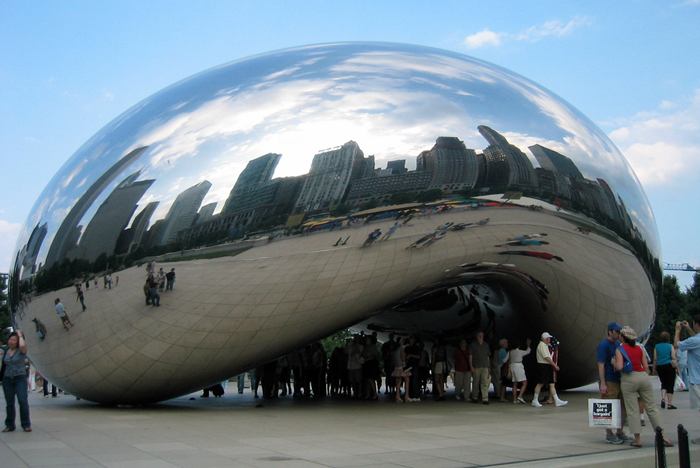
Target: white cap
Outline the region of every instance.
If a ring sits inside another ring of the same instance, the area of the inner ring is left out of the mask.
[[[543,340],[548,338],[552,338],[553,336],[547,332],[543,332],[545,333],[542,333],[541,338]]]

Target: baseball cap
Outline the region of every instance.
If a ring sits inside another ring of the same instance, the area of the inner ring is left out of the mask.
[[[622,327],[619,323],[615,322],[610,322],[607,327],[608,330],[613,331],[619,331],[623,328]]]
[[[547,332],[543,332],[545,333],[542,333],[541,338],[542,339],[552,338],[553,336]]]

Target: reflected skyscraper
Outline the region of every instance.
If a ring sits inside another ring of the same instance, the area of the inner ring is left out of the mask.
[[[132,252],[142,245],[142,243],[152,216],[159,204],[157,201],[148,203],[136,216],[130,228],[131,234],[128,244],[128,252]]]
[[[561,175],[576,179],[584,179],[583,175],[573,161],[569,158],[553,150],[538,144],[528,147],[542,168],[549,170]]]
[[[47,233],[47,223],[37,224],[31,233],[27,244],[22,263],[23,267],[27,270],[23,273],[23,278],[27,278],[36,272],[36,262],[39,252]]]
[[[449,193],[461,190],[472,189],[476,184],[478,177],[478,165],[475,150],[467,149],[462,141],[455,137],[439,137],[431,150],[422,152],[417,158],[417,170],[432,173],[432,179],[429,187]]]
[[[113,254],[117,244],[117,240],[136,210],[138,202],[153,183],[155,179],[136,181],[141,172],[136,172],[125,179],[116,187],[99,207],[86,228],[76,249],[68,252],[68,256],[93,262],[101,255],[109,256]]]
[[[164,245],[169,244],[175,241],[179,232],[190,227],[193,223],[204,198],[212,185],[209,181],[203,181],[187,189],[177,196],[164,220],[164,221],[158,245]]]
[[[237,179],[224,205],[223,212],[228,213],[239,208],[235,205],[241,200],[236,200],[246,193],[270,182],[281,157],[281,154],[269,153],[252,160],[248,163]]]
[[[534,168],[528,157],[517,147],[509,143],[505,137],[488,126],[480,125],[477,129],[488,142],[489,146],[483,150],[486,160],[487,171],[485,183],[495,188],[525,189],[535,187],[535,177]]]
[[[138,159],[148,147],[144,146],[135,149],[124,156],[99,176],[96,180],[75,203],[60,225],[54,236],[44,266],[49,267],[65,258],[67,252],[74,248],[80,235],[78,224],[97,198],[101,195],[108,185],[116,179],[126,167]]]
[[[342,202],[351,180],[361,176],[366,165],[364,155],[358,144],[352,140],[341,146],[320,152],[314,156],[309,172],[296,204],[297,209],[301,211],[311,211],[327,209],[333,204]]]

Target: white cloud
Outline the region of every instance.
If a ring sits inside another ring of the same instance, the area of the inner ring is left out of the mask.
[[[679,180],[697,176],[700,170],[700,89],[697,89],[691,99],[681,102],[662,101],[656,110],[639,113],[620,123],[618,127],[610,132],[610,136],[628,158],[640,180],[646,185],[665,185],[676,184]]]
[[[464,42],[468,48],[474,49],[486,46],[499,46],[505,42],[510,41],[519,41],[536,42],[545,38],[552,37],[558,38],[570,35],[574,31],[592,24],[591,18],[583,16],[577,16],[565,22],[558,20],[550,20],[538,25],[531,26],[518,33],[496,32],[486,28],[481,31],[465,37]]]
[[[18,235],[22,226],[18,223],[13,223],[0,219],[0,272],[9,272],[11,261]]]
[[[494,32],[488,29],[485,29],[481,31],[468,36],[463,40],[468,47],[473,49],[478,48],[485,46],[499,46],[501,43],[503,38],[503,34],[501,33]]]

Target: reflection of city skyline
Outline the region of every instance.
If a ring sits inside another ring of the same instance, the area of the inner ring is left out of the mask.
[[[137,181],[139,172],[130,175],[109,194],[83,229],[78,223],[110,182],[147,148],[140,148],[123,157],[84,194],[73,207],[55,235],[44,264],[47,268],[66,258],[94,262],[100,257],[161,251],[169,246],[184,248],[242,236],[247,232],[284,225],[290,216],[354,210],[401,201],[410,201],[410,197],[427,192],[440,196],[456,194],[472,196],[511,192],[546,200],[568,210],[584,212],[624,237],[638,237],[624,205],[604,180],[586,180],[572,159],[537,143],[528,147],[540,167],[534,167],[529,157],[494,129],[483,125],[477,129],[489,145],[480,152],[469,148],[458,137],[440,136],[430,150],[423,151],[415,157],[415,170],[407,170],[406,159],[388,160],[385,168],[375,167],[375,156],[365,156],[358,143],[351,140],[340,146],[321,151],[314,155],[308,174],[292,177],[272,177],[283,155],[272,152],[250,160],[234,182],[220,212],[214,213],[221,200],[201,206],[212,185],[208,180],[201,181],[178,194],[163,218],[150,222],[161,201],[152,201],[140,210],[138,204],[155,180]],[[36,262],[38,247],[34,245],[33,256],[23,255],[23,265],[31,271],[37,271]]]

